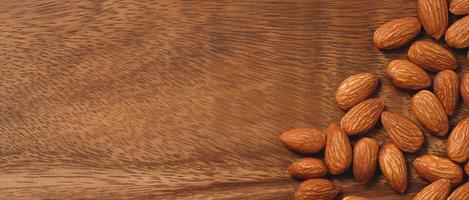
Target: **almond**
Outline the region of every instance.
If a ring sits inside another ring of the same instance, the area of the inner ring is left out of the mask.
[[[446,0],[418,0],[418,8],[419,18],[424,28],[428,34],[437,40],[442,36],[443,36],[447,28],[448,24],[448,8]]]
[[[469,200],[469,182],[466,182],[465,184],[459,187],[449,196],[447,200]]]
[[[395,113],[384,111],[381,115],[381,121],[386,133],[392,142],[397,147],[401,150],[407,152],[414,152],[418,150],[422,145],[424,141],[424,137],[423,133],[417,125],[408,119]]]
[[[436,181],[427,186],[418,193],[413,199],[414,200],[446,200],[450,193],[451,187],[450,181],[446,179],[440,179]]]
[[[422,40],[413,43],[410,47],[408,51],[408,57],[412,62],[429,71],[440,71],[446,69],[457,69],[457,62],[455,56],[448,50],[444,47],[439,44],[429,40]]]
[[[357,196],[348,196],[344,198],[342,199],[344,200],[371,200],[369,198]]]
[[[434,78],[433,91],[435,95],[440,101],[448,116],[452,116],[456,109],[459,99],[459,80],[458,76],[454,71],[450,70],[443,70],[438,73]]]
[[[450,4],[450,9],[449,7],[450,12],[456,15],[469,15],[469,0],[452,0]]]
[[[314,158],[305,158],[297,160],[288,167],[288,172],[291,177],[299,179],[316,178],[324,177],[328,171],[327,168],[322,160]]]
[[[465,73],[463,76],[463,77],[460,84],[460,89],[461,95],[463,98],[465,104],[469,105],[469,73]]]
[[[392,20],[382,25],[374,32],[373,37],[373,42],[376,47],[380,49],[394,49],[402,46],[408,43],[419,34],[421,26],[419,20],[413,17],[403,17],[405,18],[400,18]]]
[[[297,188],[294,197],[295,195],[295,200],[332,200],[339,193],[340,189],[338,186],[337,186],[332,182],[326,179],[314,178],[313,179],[309,179],[301,183]]]
[[[452,47],[459,48],[465,48],[469,47],[469,16],[466,16],[452,24],[448,29],[447,33],[446,31],[445,39],[448,45]]]
[[[463,176],[463,172],[461,168],[456,164],[450,160],[445,158],[438,157],[433,155],[423,155],[413,160],[413,167],[418,174],[429,181],[433,182],[440,179],[446,179],[450,180],[453,185],[459,184],[462,180]]]
[[[344,131],[349,135],[356,135],[367,131],[371,129],[378,121],[381,113],[384,109],[384,104],[382,100],[377,98],[373,98],[364,101],[355,106],[346,113],[341,120],[341,126]]]
[[[382,146],[379,152],[379,165],[382,173],[385,177],[388,183],[395,191],[400,193],[404,193],[407,187],[407,169],[405,159],[403,154],[395,145],[391,144],[387,144]]]
[[[378,78],[370,73],[360,73],[351,76],[347,78],[339,84],[335,94],[336,96],[336,100],[340,108],[347,110],[368,98],[375,90],[378,84]]]
[[[312,154],[320,152],[324,148],[326,141],[326,135],[320,131],[313,128],[298,128],[296,129],[289,130],[281,134],[279,138],[285,145],[289,149],[301,153],[308,154]]]
[[[327,140],[325,150],[325,162],[331,174],[336,175],[340,174],[346,171],[350,167],[352,160],[352,148],[348,137],[340,128],[337,124],[333,123],[329,127],[327,131]]]
[[[456,162],[462,163],[469,159],[469,118],[465,118],[464,120],[460,121],[452,131],[448,138],[447,143],[447,151],[448,157],[452,160]]]
[[[444,109],[437,97],[432,93],[426,90],[424,90],[419,92],[412,97],[412,110],[415,115],[421,124],[427,128],[431,132],[438,136],[445,136],[448,132],[448,118]]]
[[[354,150],[353,159],[353,172],[355,177],[358,182],[363,184],[368,182],[374,175],[375,173],[378,160],[378,155],[379,147],[377,142],[375,139],[364,137],[357,142],[354,147],[353,152]]]
[[[422,68],[415,64],[406,60],[392,60],[388,65],[386,73],[390,79],[394,86],[402,89],[409,90],[419,90],[424,89],[430,87],[431,83],[431,78]]]

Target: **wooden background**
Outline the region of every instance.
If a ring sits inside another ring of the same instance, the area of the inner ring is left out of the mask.
[[[277,138],[282,131],[296,127],[314,127],[325,130],[329,123],[339,121],[344,113],[334,103],[334,91],[339,82],[351,74],[362,72],[372,72],[380,77],[381,83],[378,95],[384,99],[387,109],[413,118],[409,103],[412,93],[396,90],[384,76],[384,68],[391,58],[406,58],[406,48],[383,53],[372,46],[372,31],[390,19],[407,16],[417,16],[416,0],[387,0],[219,1],[129,1],[64,1],[36,0],[20,1],[0,0],[0,199],[291,199],[297,182],[286,175],[286,167],[300,156],[285,149]],[[410,171],[410,186],[406,195],[398,195],[388,187],[379,172],[369,185],[363,186],[356,183],[350,173],[333,178],[342,188],[342,195],[356,194],[381,199],[408,199],[427,183]],[[408,163],[424,151],[444,156],[445,140],[426,135],[428,139],[423,150],[416,154],[407,154]],[[468,114],[468,107],[461,104],[457,116],[451,119],[451,126]],[[386,141],[385,133],[377,127],[366,135]],[[454,51],[463,70],[465,63],[465,51]]]

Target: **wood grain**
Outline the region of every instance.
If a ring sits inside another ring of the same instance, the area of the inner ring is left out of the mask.
[[[418,15],[416,0],[392,0],[238,1],[64,1],[40,0],[18,1],[0,0],[0,199],[291,199],[296,182],[287,177],[286,169],[291,162],[302,156],[286,150],[277,138],[282,131],[296,127],[315,127],[323,130],[332,122],[339,122],[343,113],[334,102],[334,91],[340,81],[353,73],[370,72],[378,75],[382,81],[378,95],[385,101],[386,109],[407,116],[416,121],[410,110],[411,93],[395,89],[384,76],[384,68],[391,58],[406,58],[406,48],[385,53],[374,48],[371,41],[373,30],[390,19]],[[332,179],[342,187],[342,195],[361,195],[383,199],[408,199],[428,183],[411,171],[407,195],[397,195],[386,185],[382,176],[376,176],[369,185],[361,186],[354,181],[350,173]],[[408,163],[423,151],[444,156],[445,140],[426,133],[427,141],[417,154],[407,154]],[[459,110],[451,120],[451,126],[468,114],[468,107],[461,104]],[[383,143],[388,140],[378,126],[367,134]],[[457,72],[465,71],[465,51],[457,50],[456,55],[461,66]]]

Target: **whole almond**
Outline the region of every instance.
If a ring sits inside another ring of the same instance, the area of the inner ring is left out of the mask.
[[[462,163],[469,159],[469,118],[465,118],[465,119],[459,122],[452,131],[449,136],[447,142],[447,154],[450,159],[456,162]]]
[[[451,187],[450,181],[446,179],[440,179],[436,181],[427,186],[418,193],[413,199],[414,200],[446,200],[450,193]]]
[[[355,106],[351,109],[342,117],[341,122],[341,126],[344,131],[349,135],[356,135],[367,131],[371,129],[378,121],[381,113],[384,109],[384,104],[382,100],[377,98],[373,98],[364,101]]]
[[[429,40],[420,40],[422,41],[417,41],[413,43],[410,47],[408,51],[408,56],[411,61],[421,67],[429,71],[440,71],[446,69],[456,69],[458,65],[455,56],[447,49],[439,44]]]
[[[304,158],[298,160],[291,164],[288,168],[288,172],[291,177],[299,179],[316,178],[324,177],[327,173],[328,172],[327,168],[322,160],[314,158]]]
[[[340,189],[338,186],[337,186],[332,182],[326,179],[314,178],[313,179],[309,179],[301,183],[297,188],[294,197],[295,195],[295,200],[332,200],[339,193]]]
[[[456,164],[450,160],[445,158],[438,157],[433,155],[423,155],[413,160],[413,167],[418,174],[429,181],[433,182],[440,179],[448,179],[453,185],[457,185],[462,181],[463,177],[463,172],[461,168]]]
[[[443,107],[437,97],[432,93],[426,90],[424,90],[419,92],[412,97],[412,110],[415,115],[420,123],[428,129],[429,131],[438,136],[445,136],[448,132],[448,118],[446,113]]]
[[[450,12],[456,15],[469,15],[469,0],[452,0],[450,4],[450,9],[449,7]]]
[[[297,128],[295,129],[289,130],[281,134],[279,138],[284,144],[288,149],[301,153],[308,154],[312,154],[320,152],[324,148],[326,141],[326,135],[320,131],[313,128]]]
[[[327,140],[325,150],[325,163],[328,168],[330,173],[334,175],[340,174],[346,171],[350,166],[352,162],[352,148],[348,137],[340,128],[337,124],[333,123],[328,127],[327,133]]]
[[[388,183],[395,191],[400,193],[404,193],[407,187],[407,169],[405,159],[403,154],[395,145],[391,144],[387,144],[382,146],[379,152],[379,165],[382,173],[385,177]]]
[[[407,152],[414,152],[418,150],[422,145],[424,141],[424,137],[423,133],[417,125],[408,119],[395,113],[390,112],[385,110],[381,115],[381,121],[385,131],[392,142],[397,147],[401,150]]]
[[[469,15],[468,15],[457,21],[451,25],[446,33],[445,38],[446,41],[449,46],[457,48],[465,48],[469,47]]]
[[[433,91],[435,95],[440,101],[448,116],[452,116],[456,109],[459,99],[459,80],[458,76],[454,71],[450,70],[443,70],[438,73],[434,78]]]
[[[446,0],[418,0],[418,8],[419,18],[424,28],[428,34],[437,40],[442,36],[443,36],[447,28],[448,24],[448,8]]]
[[[375,173],[378,160],[378,156],[379,146],[376,140],[368,137],[364,137],[357,142],[354,147],[353,152],[354,150],[353,159],[353,171],[355,178],[358,182],[363,184],[368,182],[374,175]]]
[[[339,84],[335,94],[337,103],[341,109],[347,110],[368,98],[375,90],[378,84],[378,78],[374,75],[370,73],[360,73],[351,76],[347,78]]]
[[[465,184],[459,187],[449,196],[447,200],[469,200],[469,182],[466,182]]]
[[[406,60],[392,60],[388,65],[386,73],[390,79],[394,86],[402,89],[411,90],[419,90],[424,89],[430,87],[431,83],[431,78],[422,68],[415,64]]]
[[[460,89],[461,95],[463,98],[465,104],[469,105],[469,73],[465,73],[463,76],[463,77],[460,84]]]
[[[402,46],[408,43],[419,34],[421,27],[419,20],[413,17],[403,17],[405,18],[400,18],[392,20],[382,25],[374,32],[373,37],[373,42],[376,47],[380,49],[394,49]]]
[[[369,198],[357,196],[348,196],[344,198],[342,199],[344,200],[371,200]]]

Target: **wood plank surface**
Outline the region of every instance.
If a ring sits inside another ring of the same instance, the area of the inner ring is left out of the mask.
[[[417,16],[416,0],[378,0],[184,1],[157,0],[85,1],[32,0],[22,1],[0,0],[0,199],[292,199],[294,188],[298,183],[286,175],[287,165],[301,156],[285,149],[277,138],[282,131],[296,127],[315,127],[324,131],[331,122],[338,122],[344,113],[335,104],[334,91],[340,81],[354,73],[371,72],[380,77],[381,83],[377,95],[385,101],[386,109],[403,114],[415,120],[410,110],[411,93],[395,89],[385,77],[384,70],[390,59],[406,57],[406,48],[387,52],[378,51],[371,42],[373,30],[390,19],[407,16]],[[411,169],[407,194],[399,195],[392,191],[379,172],[369,185],[360,185],[354,181],[351,172],[337,177],[329,177],[342,187],[342,196],[354,194],[381,199],[409,199],[427,183]],[[444,156],[446,140],[426,134],[427,140],[423,149],[415,154],[405,154],[409,164],[417,156],[426,152]],[[468,107],[461,104],[456,116],[451,119],[451,127],[468,114]],[[384,143],[388,140],[379,126],[366,134]],[[465,70],[465,50],[455,50],[461,72]]]

